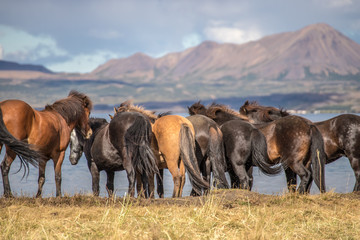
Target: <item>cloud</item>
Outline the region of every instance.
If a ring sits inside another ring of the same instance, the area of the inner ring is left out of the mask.
[[[4,59],[3,58],[3,49],[1,45],[0,46],[0,60]]]
[[[90,72],[100,65],[105,63],[107,61],[114,58],[119,58],[120,56],[112,52],[105,50],[98,50],[91,54],[80,54],[72,57],[67,60],[61,62],[53,63],[46,65],[46,67],[53,71],[58,72],[69,72],[86,73]]]
[[[182,45],[184,48],[184,49],[192,47],[200,44],[202,40],[200,35],[196,33],[192,33],[192,34],[187,35],[182,38]]]
[[[40,59],[45,58],[56,56],[56,57],[65,56],[68,54],[66,50],[61,49],[53,38],[47,35],[32,35],[22,30],[7,26],[3,25],[0,25],[0,40],[3,50],[3,57],[10,60],[23,61],[35,61]]]
[[[213,26],[209,27],[205,27],[204,33],[207,39],[212,40],[218,42],[234,43],[239,44],[251,41],[256,40],[262,37],[262,35],[260,31],[254,29],[246,30],[235,27],[217,26]]]
[[[91,36],[96,38],[108,40],[118,39],[123,36],[122,35],[119,31],[112,29],[106,29],[108,30],[102,29],[91,29],[89,33],[90,35]]]

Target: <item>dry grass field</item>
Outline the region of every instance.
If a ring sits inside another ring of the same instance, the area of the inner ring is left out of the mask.
[[[351,193],[347,194],[329,193],[318,195],[310,195],[286,194],[279,196],[266,195],[240,190],[216,190],[207,196],[201,197],[185,197],[178,199],[157,199],[103,198],[80,195],[70,197],[37,199],[25,197],[10,199],[0,198],[0,239],[360,239],[360,194]]]

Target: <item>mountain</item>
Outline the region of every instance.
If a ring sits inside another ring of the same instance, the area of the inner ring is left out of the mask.
[[[12,71],[33,71],[45,73],[51,73],[53,72],[43,66],[39,65],[25,64],[18,64],[20,63],[6,61],[0,60],[0,71],[5,71],[3,70]]]
[[[153,58],[140,52],[125,58],[110,60],[89,73],[85,74],[55,73],[47,74],[45,69],[32,67],[33,71],[23,71],[27,65],[8,64],[4,61],[0,62],[0,68],[5,65],[7,70],[12,66],[15,71],[0,71],[0,101],[9,98],[23,99],[36,106],[41,107],[67,95],[70,89],[75,89],[88,94],[96,105],[98,110],[104,110],[131,98],[137,103],[148,103],[152,107],[166,110],[167,107],[178,109],[189,103],[200,100],[206,103],[219,100],[236,108],[242,105],[245,99],[256,100],[265,105],[271,105],[300,110],[311,110],[360,112],[360,45],[325,23],[320,23],[307,26],[297,31],[270,35],[256,41],[240,44],[219,43],[207,41],[181,52],[170,53],[160,58]]]
[[[320,23],[308,26],[297,31],[277,34],[265,37],[259,40],[241,44],[220,44],[213,42],[205,42],[197,46],[178,53],[171,53],[159,58],[154,59],[142,53],[138,53],[127,58],[114,59],[100,66],[91,73],[92,77],[114,79],[134,79],[141,78],[145,81],[177,81],[184,78],[196,80],[203,79],[210,81],[220,80],[225,78],[242,79],[254,79],[295,80],[310,78],[327,78],[337,76],[360,76],[360,45],[345,36],[327,24]]]

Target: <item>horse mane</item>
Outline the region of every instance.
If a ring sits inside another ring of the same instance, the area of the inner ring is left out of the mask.
[[[131,100],[124,101],[126,102],[121,103],[119,107],[114,109],[115,110],[115,114],[122,112],[138,112],[144,115],[149,118],[151,122],[155,122],[155,121],[158,117],[159,116],[155,115],[155,112],[150,110],[147,110],[143,107],[138,105],[134,105]]]
[[[259,105],[257,101],[251,101],[253,102],[246,101],[242,107],[240,108],[239,112],[246,115],[247,113],[256,110],[259,114],[260,112],[259,117],[261,121],[269,122],[277,119],[280,117],[285,117],[291,115],[285,109],[281,108],[279,108],[264,106]],[[279,117],[274,117],[274,116],[278,116]]]
[[[206,112],[207,109],[206,108],[202,103],[201,105],[201,101],[199,101],[193,104],[189,107],[188,108],[188,113],[191,115],[200,114],[200,111],[202,111]]]
[[[69,94],[67,98],[62,99],[58,100],[51,105],[46,105],[45,107],[45,111],[55,111],[57,112],[64,118],[67,123],[71,123],[76,121],[80,118],[81,118],[84,113],[84,108],[88,108],[90,112],[91,111],[93,106],[92,102],[89,97],[82,93],[72,90]]]
[[[244,117],[240,115],[241,114],[233,110],[228,106],[221,104],[212,103],[210,106],[208,106],[206,113],[207,116],[211,118],[215,118],[216,116],[216,112],[221,111],[239,118],[244,119]]]

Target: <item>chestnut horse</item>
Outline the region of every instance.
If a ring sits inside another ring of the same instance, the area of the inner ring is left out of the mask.
[[[44,110],[38,111],[34,109],[26,103],[20,100],[7,100],[0,102],[0,109],[1,107],[3,121],[7,129],[16,139],[27,142],[36,148],[44,157],[43,161],[39,161],[39,172],[37,197],[41,196],[43,185],[45,181],[45,170],[46,164],[49,159],[53,159],[54,164],[56,188],[56,196],[61,196],[61,168],[65,153],[67,147],[70,139],[70,133],[74,128],[78,128],[85,137],[90,137],[92,132],[88,124],[89,115],[92,108],[92,101],[85,95],[76,91],[70,91],[68,97],[57,101],[51,105],[47,105]],[[11,165],[18,153],[12,149],[10,145],[6,145],[6,153],[4,159],[1,164],[1,168],[4,188],[4,196],[8,197],[12,196],[8,175]],[[0,145],[1,152],[2,145]]]
[[[292,116],[281,110],[282,117],[268,123],[262,119],[268,119],[268,115],[259,110],[259,106],[255,103],[250,103],[246,101],[239,111],[241,115],[248,118],[250,122],[254,124],[265,136],[267,140],[269,157],[274,163],[281,162],[284,166],[289,190],[293,190],[296,186],[296,178],[295,174],[299,175],[301,182],[298,189],[300,193],[309,192],[313,178],[320,191],[325,193],[325,173],[324,169],[326,160],[326,156],[324,148],[324,142],[321,134],[318,128],[310,121],[304,118],[297,116]]]
[[[185,169],[188,173],[189,179],[196,194],[202,194],[202,189],[206,190],[209,189],[209,185],[202,177],[196,160],[195,147],[195,131],[193,126],[189,120],[181,116],[175,115],[168,115],[159,117],[154,115],[154,112],[146,110],[139,106],[135,106],[129,102],[124,102],[116,111],[120,112],[127,111],[134,111],[141,112],[149,117],[149,119],[153,122],[152,129],[154,134],[152,145],[157,161],[159,170],[160,169],[168,168],[173,177],[174,184],[173,197],[181,197],[185,181]],[[158,191],[159,197],[163,197],[162,182]],[[159,177],[162,179],[163,175]]]
[[[225,149],[225,155],[232,187],[252,190],[251,189],[253,181],[252,174],[252,166],[258,166],[261,171],[268,175],[278,174],[281,170],[281,167],[271,167],[272,164],[268,158],[266,140],[259,130],[255,128],[250,124],[242,120],[239,114],[223,105],[211,105],[208,110],[199,101],[188,108],[191,115],[196,114],[202,114],[207,116],[218,124],[223,135],[223,141]]]
[[[326,163],[330,163],[344,156],[348,158],[355,174],[356,182],[353,191],[360,191],[360,116],[351,114],[343,114],[324,121],[313,123],[320,131],[323,137],[325,146],[325,151],[327,158]],[[277,108],[260,106],[255,104],[251,104],[251,107],[257,122],[269,122],[281,118],[285,116],[285,111]],[[293,181],[296,183],[296,174],[291,180],[289,178],[288,181]],[[250,105],[247,101],[246,105]]]

